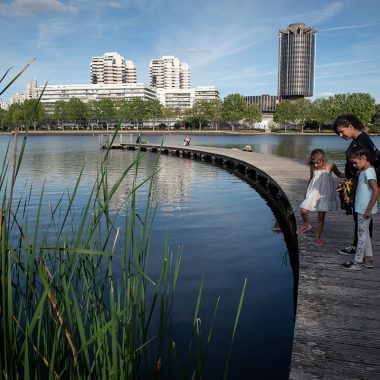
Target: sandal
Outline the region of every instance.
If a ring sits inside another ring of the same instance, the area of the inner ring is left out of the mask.
[[[324,241],[320,239],[316,239],[315,242],[316,245],[319,246],[324,246]]]
[[[296,233],[297,235],[302,234],[311,229],[312,228],[310,224],[306,224],[308,225],[303,225],[297,228]]]

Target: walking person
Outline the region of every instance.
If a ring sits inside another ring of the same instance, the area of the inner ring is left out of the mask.
[[[357,145],[352,148],[348,153],[348,157],[353,166],[360,172],[355,195],[355,204],[354,209],[357,214],[357,244],[354,260],[341,264],[341,268],[351,270],[361,270],[364,259],[364,265],[368,268],[373,268],[373,255],[371,237],[369,231],[370,222],[373,214],[377,212],[377,200],[379,196],[379,189],[376,178],[376,173],[374,168],[371,164],[369,151],[366,147]]]
[[[334,123],[334,130],[336,134],[345,140],[352,140],[346,152],[345,175],[347,179],[354,179],[355,187],[357,182],[357,178],[359,174],[358,170],[353,166],[348,157],[348,153],[354,146],[361,145],[367,147],[369,154],[369,161],[371,162],[377,149],[375,145],[368,134],[364,132],[364,126],[360,119],[354,115],[350,114],[344,114],[337,117]],[[339,253],[348,255],[355,254],[358,241],[357,231],[358,229],[358,217],[357,212],[353,211],[353,217],[355,226],[353,243],[351,245],[339,250]],[[372,236],[373,223],[371,218],[369,229],[370,236]]]
[[[344,178],[344,173],[340,172],[335,163],[328,162],[325,152],[321,149],[314,149],[311,153],[308,159],[308,164],[310,168],[310,177],[304,201],[300,205],[303,224],[297,229],[296,233],[301,235],[312,228],[309,222],[309,211],[318,211],[317,222],[315,242],[318,246],[324,244],[321,239],[321,235],[324,225],[326,212],[337,210],[338,205],[334,182],[333,183],[332,172],[339,178]]]

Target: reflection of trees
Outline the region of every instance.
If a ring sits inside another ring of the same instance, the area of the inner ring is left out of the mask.
[[[291,136],[291,140],[286,136],[281,136],[280,140],[277,146],[274,147],[273,153],[280,156],[285,157],[301,160],[305,160],[308,156],[310,154],[312,142],[312,137],[302,136]]]

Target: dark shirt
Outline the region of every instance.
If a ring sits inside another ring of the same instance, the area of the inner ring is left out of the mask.
[[[364,132],[362,132],[355,140],[354,138],[346,151],[346,157],[345,172],[346,178],[352,178],[357,176],[357,169],[353,167],[351,163],[348,159],[348,154],[349,150],[355,146],[359,145],[366,146],[369,151],[370,157],[370,162],[372,162],[374,157],[374,152],[376,151],[376,147],[370,137]]]

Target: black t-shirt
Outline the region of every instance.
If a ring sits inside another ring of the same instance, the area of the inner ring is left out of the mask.
[[[369,151],[370,156],[370,160],[372,163],[374,156],[374,152],[376,151],[376,147],[370,137],[364,132],[362,132],[355,140],[354,138],[346,151],[346,157],[345,172],[346,178],[352,178],[356,176],[357,174],[357,169],[353,167],[347,156],[350,149],[354,147],[354,146],[361,145],[367,147]]]

